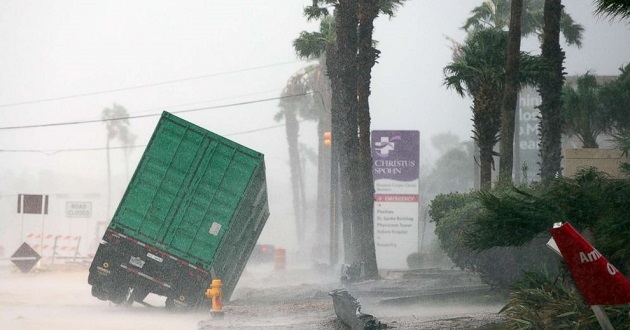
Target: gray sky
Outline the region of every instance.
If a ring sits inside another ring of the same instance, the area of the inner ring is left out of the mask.
[[[127,108],[131,115],[176,111],[260,100],[279,96],[288,78],[305,64],[296,58],[291,43],[302,30],[317,30],[318,24],[306,22],[301,10],[311,1],[288,0],[174,1],[155,0],[151,1],[41,1],[3,0],[0,6],[0,127],[98,119],[102,110],[115,102]],[[450,131],[464,140],[471,136],[470,101],[444,89],[442,69],[451,59],[447,35],[462,42],[465,34],[459,29],[473,7],[480,4],[482,0],[411,1],[405,4],[393,19],[379,18],[376,23],[375,38],[382,53],[374,72],[371,103],[373,129],[412,129],[421,131],[421,140],[426,141],[433,135]],[[270,241],[278,240],[292,227],[288,177],[288,157],[283,127],[264,129],[281,124],[271,119],[278,111],[278,100],[180,114],[184,118],[266,154],[272,216],[263,237]],[[0,194],[103,191],[105,167],[105,151],[77,151],[48,154],[37,152],[0,152]],[[564,1],[568,13],[585,27],[584,48],[567,47],[566,73],[579,74],[592,70],[599,74],[616,74],[620,66],[630,61],[630,25],[594,18],[592,1]],[[91,124],[28,129],[0,130],[0,150],[61,150],[105,147],[106,136],[104,124]],[[146,144],[158,117],[132,120],[131,128],[141,146]],[[302,142],[316,148],[315,125],[305,122],[301,132]],[[115,185],[120,192],[125,188],[123,158],[121,152],[112,156],[119,166],[114,170],[122,179]],[[424,141],[421,156],[424,160],[435,158],[435,153]],[[539,51],[534,39],[523,44],[535,53]],[[131,154],[133,167],[142,153],[140,147]],[[11,207],[0,208],[0,212],[15,212]]]

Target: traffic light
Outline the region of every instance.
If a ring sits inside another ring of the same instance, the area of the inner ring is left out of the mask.
[[[331,132],[324,132],[323,136],[324,140],[323,142],[325,146],[330,147],[332,142],[332,137]]]
[[[270,244],[256,244],[250,256],[250,261],[254,263],[260,263],[271,262],[274,260],[275,246]]]

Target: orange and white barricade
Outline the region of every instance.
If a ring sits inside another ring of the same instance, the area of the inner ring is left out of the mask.
[[[76,258],[78,254],[78,250],[81,239],[81,236],[46,234],[30,233],[26,235],[26,242],[44,258],[51,258],[53,264],[56,259],[67,259]]]

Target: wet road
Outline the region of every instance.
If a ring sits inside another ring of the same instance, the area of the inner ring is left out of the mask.
[[[150,308],[137,304],[130,307],[120,307],[91,297],[91,288],[87,283],[87,266],[36,272],[24,274],[0,265],[0,329],[7,330],[21,329],[64,330],[84,329],[97,330],[126,329],[130,330],[195,329],[345,329],[336,317],[329,291],[340,286],[332,276],[309,269],[290,269],[284,272],[276,272],[263,266],[247,268],[240,281],[230,303],[225,305],[225,317],[221,320],[212,320],[209,312],[201,311],[179,313],[164,310],[164,297],[150,295],[146,301],[158,307]],[[491,303],[462,305],[458,303],[448,302],[437,304],[433,302],[402,305],[382,305],[381,298],[367,295],[359,298],[365,313],[372,314],[382,321],[399,329],[471,329],[500,319],[496,313],[501,307],[500,303]],[[376,286],[381,290],[392,284],[385,281]],[[364,291],[372,290],[369,283],[363,287]]]

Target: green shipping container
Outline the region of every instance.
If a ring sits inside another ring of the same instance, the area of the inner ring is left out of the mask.
[[[195,268],[203,269],[214,278],[223,280],[224,297],[229,299],[269,215],[265,172],[264,155],[259,153],[168,113],[164,112],[155,130],[107,230],[117,237],[129,238],[160,253],[147,252],[146,262],[159,261],[167,267],[163,259],[167,257]],[[142,259],[141,266],[135,272],[149,271]],[[121,266],[125,269],[131,269],[141,261]],[[159,274],[142,274],[143,277],[159,278]],[[160,294],[172,295],[162,287]],[[157,281],[167,283],[178,281],[161,279]],[[155,267],[154,273],[166,272]],[[119,246],[117,253],[125,253]],[[175,291],[174,296],[181,295]],[[167,284],[172,287],[177,284]]]

